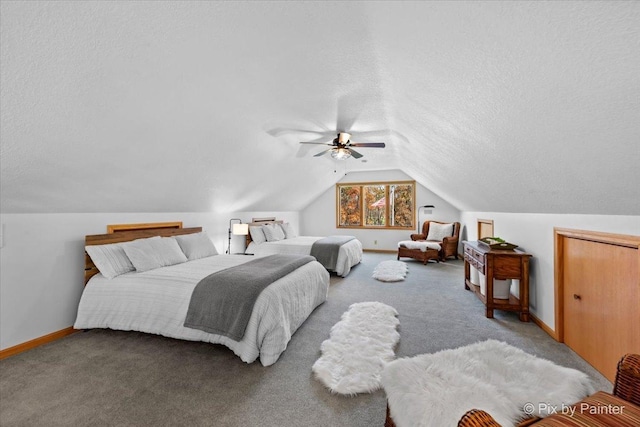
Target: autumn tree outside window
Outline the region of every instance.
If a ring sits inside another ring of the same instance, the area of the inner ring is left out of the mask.
[[[400,181],[396,182],[336,183],[336,197],[337,213],[336,220],[338,228],[372,228],[415,229],[415,181]]]

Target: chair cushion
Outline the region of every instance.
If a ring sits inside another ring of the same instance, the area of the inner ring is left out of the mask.
[[[559,426],[572,427],[589,426],[593,427],[610,426],[640,426],[640,407],[626,401],[608,393],[600,391],[565,409],[563,414],[562,408],[558,408],[558,414],[544,418],[533,425],[537,427],[555,427]]]
[[[454,225],[453,223],[443,224],[438,223],[434,222],[430,222],[429,227],[427,238],[426,240],[437,241],[442,241],[446,237],[450,237],[453,235]]]
[[[408,249],[417,249],[423,252],[425,252],[429,249],[440,251],[441,247],[439,243],[434,242],[420,241],[408,241],[407,240],[398,242],[398,247],[404,247]]]

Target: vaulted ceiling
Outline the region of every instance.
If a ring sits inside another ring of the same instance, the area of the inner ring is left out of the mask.
[[[616,214],[640,215],[640,2],[186,2],[1,2],[1,208],[3,213],[108,212],[288,211],[302,209],[341,178],[345,172],[400,169],[460,209],[475,211]],[[299,141],[331,141],[337,130],[350,131],[357,142],[386,141],[386,149],[361,149],[364,158],[337,161],[328,156],[312,157],[322,146],[300,146]]]

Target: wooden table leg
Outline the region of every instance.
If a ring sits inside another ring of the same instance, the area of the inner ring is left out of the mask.
[[[466,258],[464,262],[464,264],[465,273],[464,274],[464,280],[465,288],[466,290],[470,290],[470,288],[467,283],[467,280],[470,280],[470,267],[469,263]]]

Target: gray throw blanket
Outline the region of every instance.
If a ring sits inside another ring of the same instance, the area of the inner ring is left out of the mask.
[[[192,294],[184,326],[206,332],[225,336],[238,341],[242,340],[255,303],[259,295],[267,286],[298,268],[314,260],[312,256],[302,255],[291,255],[277,254],[256,259],[235,267],[228,268],[212,274],[202,279],[196,286]]]
[[[310,254],[328,270],[335,271],[340,246],[349,241],[355,239],[355,236],[328,236],[315,242],[312,246]]]

